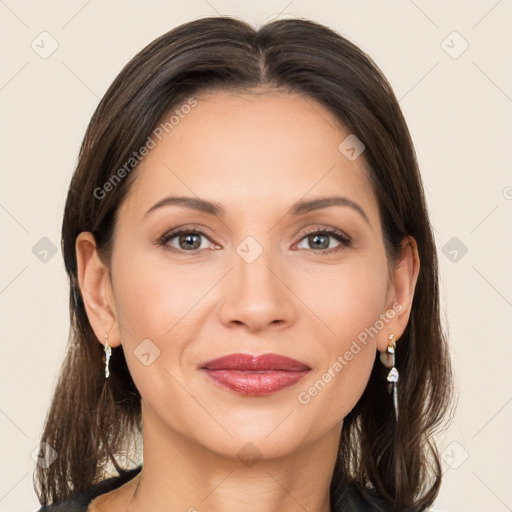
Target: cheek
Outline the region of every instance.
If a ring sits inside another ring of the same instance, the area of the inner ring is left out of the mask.
[[[353,257],[339,265],[326,267],[309,279],[301,292],[301,296],[312,312],[322,319],[335,340],[341,345],[337,348],[343,349],[343,344],[355,337],[366,328],[372,325],[379,319],[379,315],[384,312],[388,287],[387,266],[383,258],[361,258]]]
[[[126,362],[132,378],[144,401],[154,411],[159,411],[165,416],[164,410],[172,403],[172,410],[175,417],[181,418],[200,413],[192,408],[190,398],[179,383],[184,381],[182,364],[189,340],[196,338],[199,323],[194,315],[199,308],[194,308],[212,284],[207,282],[203,283],[189,271],[172,272],[167,268],[152,266],[147,259],[138,263],[135,258],[128,264],[122,264],[117,267],[117,283],[115,287],[116,307]],[[169,424],[173,424],[175,430],[181,431],[182,427],[179,423],[174,424],[174,416],[166,419]],[[171,397],[165,407],[163,397]]]
[[[116,307],[118,318],[132,335],[132,341],[136,341],[135,337],[153,337],[159,340],[172,336],[173,331],[179,322],[180,329],[187,325],[187,315],[198,303],[211,286],[210,280],[201,278],[192,266],[185,266],[178,269],[172,269],[169,265],[155,264],[150,258],[142,259],[133,258],[129,261],[125,261],[118,266],[115,283]]]
[[[146,255],[139,256],[133,251],[128,258],[119,256],[114,264],[115,272],[113,276],[115,301],[117,318],[120,326],[123,349],[129,370],[141,394],[146,396],[154,394],[158,381],[168,382],[169,376],[165,369],[178,377],[179,368],[188,340],[193,339],[200,324],[195,316],[199,310],[198,305],[202,298],[212,286],[211,279],[201,278],[194,270],[192,265],[181,268],[177,271],[168,265],[163,266],[161,260],[157,263]]]
[[[311,414],[324,414],[326,421],[333,424],[346,415],[355,405],[364,391],[372,370],[376,353],[376,333],[381,329],[386,329],[386,323],[380,320],[383,316],[388,282],[387,277],[387,266],[379,260],[374,260],[371,264],[367,261],[330,269],[329,275],[317,276],[315,283],[315,293],[310,293],[308,299],[311,309],[317,311],[328,328],[321,331],[325,333],[319,347],[319,367],[308,383],[309,388],[301,387],[302,395],[298,396],[299,402],[305,405],[311,404]]]

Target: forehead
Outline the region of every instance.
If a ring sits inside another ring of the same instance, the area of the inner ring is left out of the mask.
[[[290,204],[304,197],[338,193],[362,203],[370,216],[375,213],[375,201],[363,156],[351,161],[340,151],[339,146],[351,134],[330,111],[314,100],[294,93],[259,91],[248,93],[219,91],[194,96],[195,107],[180,110],[179,104],[163,117],[157,137],[152,135],[155,144],[134,172],[138,175],[121,209],[145,211],[156,201],[168,193],[211,199],[226,205],[226,209],[253,206],[284,208],[283,200]]]

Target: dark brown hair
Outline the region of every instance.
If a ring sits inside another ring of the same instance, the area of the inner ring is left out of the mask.
[[[323,105],[365,145],[364,157],[378,203],[388,260],[397,261],[403,239],[409,235],[416,239],[421,264],[409,322],[400,340],[395,362],[401,374],[398,384],[400,415],[396,423],[378,356],[366,389],[354,409],[345,417],[340,440],[339,453],[331,485],[331,501],[341,507],[343,482],[348,482],[380,510],[419,511],[432,504],[439,491],[441,479],[440,457],[430,435],[440,427],[450,404],[452,380],[445,335],[440,322],[437,255],[415,152],[410,135],[393,90],[375,63],[354,44],[325,26],[307,20],[287,19],[273,21],[257,30],[245,22],[229,17],[210,17],[183,24],[153,41],[125,66],[101,100],[87,128],[67,197],[62,226],[62,250],[70,284],[70,328],[69,345],[41,436],[60,456],[47,468],[36,468],[39,501],[44,505],[59,501],[82,491],[103,478],[107,463],[123,471],[118,458],[130,454],[130,443],[141,431],[140,395],[130,375],[121,346],[113,349],[110,378],[105,380],[103,351],[88,321],[77,279],[75,240],[81,231],[93,232],[102,260],[109,265],[114,239],[117,212],[135,178],[137,163],[129,158],[143,146],[163,115],[200,92],[214,89],[240,91],[265,88],[298,93]],[[127,174],[106,193],[98,192],[126,162],[131,162]]]

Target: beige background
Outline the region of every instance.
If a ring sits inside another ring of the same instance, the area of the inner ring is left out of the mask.
[[[376,61],[393,85],[415,141],[437,239],[441,268],[443,311],[450,335],[460,399],[455,422],[442,438],[446,476],[435,511],[512,511],[511,466],[512,380],[511,363],[512,273],[511,268],[512,172],[511,155],[512,87],[512,0],[446,1],[407,0],[385,1],[250,1],[218,0],[123,2],[93,0],[49,1],[0,0],[2,62],[0,80],[0,101],[2,110],[0,219],[3,245],[0,284],[2,338],[0,414],[0,511],[34,511],[39,507],[32,486],[33,459],[52,389],[63,354],[68,330],[68,290],[60,249],[60,227],[66,191],[84,131],[100,97],[128,59],[157,36],[182,23],[204,15],[234,14],[259,25],[273,17],[302,16],[328,24],[356,43]],[[56,51],[44,60],[39,53],[51,50],[58,43]]]

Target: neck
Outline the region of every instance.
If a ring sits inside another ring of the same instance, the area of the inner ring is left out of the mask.
[[[245,445],[245,455],[230,457],[216,453],[167,428],[146,410],[143,414],[143,436],[144,462],[128,512],[143,512],[150,510],[196,512],[200,510],[214,512],[236,512],[254,510],[255,503],[259,512],[295,511],[330,512],[330,485],[336,459],[341,425],[337,424],[335,428],[320,438],[287,455],[274,458],[258,457],[257,448],[249,444]]]

